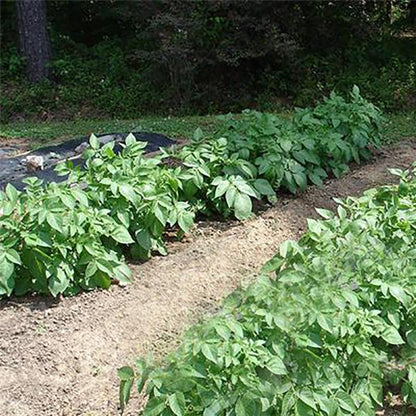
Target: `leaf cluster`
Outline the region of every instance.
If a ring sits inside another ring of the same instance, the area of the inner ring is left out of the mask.
[[[139,392],[145,387],[149,398],[143,415],[200,415],[209,416],[278,415],[315,416],[372,415],[382,403],[383,389],[394,385],[401,391],[404,402],[416,404],[416,163],[413,173],[394,170],[401,178],[399,185],[369,190],[360,198],[350,198],[339,204],[337,214],[321,209],[322,221],[310,220],[308,231],[299,242],[289,241],[281,245],[279,253],[264,266],[258,280],[246,289],[233,294],[227,301],[222,311],[209,320],[192,328],[179,348],[162,367],[140,360],[120,385],[123,407],[128,400],[130,389],[136,379]]]
[[[108,288],[113,280],[123,283],[130,281],[131,273],[114,247],[123,237],[129,235],[127,229],[113,219],[107,209],[93,206],[86,191],[79,186],[60,186],[54,183],[43,185],[39,179],[33,178],[27,180],[26,192],[19,192],[11,184],[7,185],[5,192],[0,194],[0,205],[2,209],[0,236],[0,295],[23,294],[28,292],[49,293],[56,297],[59,293],[73,294],[81,290],[86,290],[97,287]]]
[[[354,85],[349,102],[334,92],[315,108],[297,109],[292,119],[285,119],[272,114],[262,113],[255,111],[245,111],[240,119],[231,115],[225,116],[224,128],[221,133],[228,139],[229,148],[241,158],[252,162],[258,175],[268,180],[274,189],[282,187],[293,193],[305,189],[308,183],[322,185],[322,181],[331,173],[338,177],[348,171],[348,164],[352,162],[358,163],[369,158],[371,148],[380,146],[381,124],[383,119],[379,110],[361,97],[358,87]]]
[[[163,150],[159,156],[147,157],[144,153],[146,144],[136,140],[132,134],[128,136],[120,151],[116,151],[114,142],[101,146],[97,138],[92,134],[82,168],[73,166],[71,160],[57,166],[58,173],[69,177],[62,185],[52,183],[43,187],[39,180],[29,178],[25,192],[18,192],[10,184],[0,196],[0,253],[0,283],[2,287],[0,295],[23,294],[29,292],[67,294],[96,287],[108,287],[112,280],[124,284],[130,277],[123,260],[125,256],[138,260],[148,259],[152,253],[166,254],[165,235],[168,230],[175,230],[179,237],[190,230],[197,214],[209,216],[214,214],[244,220],[252,215],[254,199],[275,202],[277,189],[284,188],[295,193],[306,188],[308,183],[322,184],[322,179],[331,173],[338,175],[348,169],[348,163],[369,157],[371,146],[378,145],[380,114],[379,110],[360,96],[358,88],[354,86],[350,103],[335,94],[313,109],[298,110],[290,121],[273,115],[247,111],[240,117],[227,116],[219,130],[207,139],[198,128],[190,144],[180,148]]]

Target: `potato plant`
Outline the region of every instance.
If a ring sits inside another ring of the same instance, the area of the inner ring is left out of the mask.
[[[50,293],[54,296],[60,293],[70,294],[97,287],[108,288],[113,280],[123,283],[130,282],[131,272],[124,262],[116,245],[131,242],[127,228],[113,220],[106,209],[91,207],[87,193],[78,186],[71,187],[58,185],[54,183],[44,186],[40,180],[32,178],[27,181],[28,185],[24,192],[19,192],[12,185],[8,184],[4,193],[0,194],[2,210],[0,234],[0,295],[9,295],[13,293],[20,295],[30,292]]]
[[[372,104],[364,100],[360,95],[358,87],[354,86],[350,103],[334,93],[315,108],[297,109],[292,119],[284,119],[273,114],[261,113],[254,111],[245,111],[240,119],[230,115],[223,117],[225,122],[220,134],[227,138],[228,148],[240,158],[252,163],[258,176],[268,180],[275,190],[281,186],[293,193],[306,188],[308,182],[318,185],[331,173],[338,176],[347,171],[349,162],[359,162],[369,158],[371,147],[377,147],[380,143],[382,117],[380,111]]]
[[[246,112],[240,117],[227,116],[221,129],[211,137],[205,137],[200,129],[196,130],[191,143],[179,149],[164,149],[159,156],[147,157],[144,153],[145,145],[129,134],[121,151],[116,153],[114,143],[108,143],[101,147],[97,138],[92,134],[85,156],[85,166],[74,168],[70,161],[60,164],[56,171],[70,176],[64,183],[43,186],[38,180],[30,179],[24,193],[17,192],[10,184],[0,196],[0,296],[32,292],[58,294],[70,294],[82,289],[108,286],[112,280],[123,282],[128,279],[129,272],[123,262],[123,256],[145,261],[154,252],[166,254],[164,237],[168,229],[176,230],[180,237],[192,227],[196,215],[231,217],[243,220],[252,216],[253,199],[267,199],[273,203],[276,199],[276,191],[283,187],[294,193],[305,188],[308,183],[322,184],[323,178],[332,173],[338,175],[345,171],[352,160],[358,161],[368,157],[371,147],[379,145],[379,126],[381,118],[379,110],[360,96],[358,88],[354,86],[350,102],[334,94],[314,109],[297,110],[292,120],[255,112]]]
[[[262,274],[254,284],[230,297],[221,312],[206,322],[192,328],[186,336],[181,347],[161,367],[139,359],[135,368],[124,367],[119,370],[121,408],[127,403],[134,380],[140,393],[145,387],[149,398],[144,411],[144,416],[193,415],[216,416],[296,415],[301,416],[375,415],[376,408],[382,405],[383,390],[394,385],[400,390],[405,403],[416,405],[416,163],[413,172],[393,171],[402,177],[399,185],[370,190],[362,197],[341,202],[336,215],[329,211],[319,210],[324,219],[319,221],[309,220],[309,229],[299,242],[289,241],[282,245],[278,254],[263,267]]]
[[[61,166],[61,173],[70,173],[69,183],[85,183],[91,205],[98,207],[104,207],[109,210],[109,215],[117,222],[128,230],[131,236],[124,244],[131,245],[130,251],[133,258],[138,259],[147,259],[152,251],[156,251],[162,254],[167,254],[163,239],[163,235],[167,226],[172,227],[177,225],[181,233],[187,233],[193,224],[194,216],[194,211],[188,202],[179,199],[180,190],[183,186],[179,173],[179,169],[171,169],[161,164],[162,156],[156,156],[149,158],[144,156],[145,143],[137,141],[133,136],[129,135],[122,151],[118,155],[113,151],[114,143],[109,143],[101,148],[95,136],[91,137],[90,148],[86,154],[86,163],[84,169],[71,170],[71,166]]]

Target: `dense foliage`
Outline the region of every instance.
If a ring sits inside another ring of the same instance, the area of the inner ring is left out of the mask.
[[[279,253],[263,267],[262,273],[255,283],[231,296],[220,313],[190,330],[179,350],[170,356],[165,367],[159,367],[138,359],[135,370],[125,366],[118,371],[121,379],[120,396],[122,408],[128,400],[134,379],[140,392],[145,386],[149,398],[143,415],[202,415],[206,416],[305,415],[374,415],[377,407],[382,405],[383,389],[393,386],[400,391],[404,402],[416,405],[416,165],[413,172],[392,171],[401,177],[399,186],[386,186],[367,191],[362,198],[350,198],[339,204],[337,215],[325,210],[318,210],[324,220],[309,220],[309,229],[299,242],[289,241],[282,244]]]
[[[360,96],[358,88],[354,87],[349,102],[334,93],[314,109],[297,110],[292,119],[282,119],[274,115],[248,111],[240,116],[227,116],[221,129],[212,137],[204,138],[202,130],[198,128],[191,143],[182,147],[163,150],[160,155],[149,157],[144,156],[145,143],[138,142],[130,134],[120,152],[116,153],[113,142],[101,146],[96,136],[91,136],[90,145],[85,154],[85,166],[74,168],[70,161],[57,166],[58,173],[70,175],[64,184],[53,183],[45,186],[38,180],[30,178],[25,192],[18,192],[10,183],[0,195],[0,295],[23,294],[27,292],[51,293],[55,296],[59,293],[69,294],[94,287],[108,287],[112,280],[123,283],[129,280],[130,272],[123,262],[124,255],[140,261],[146,259],[154,252],[165,254],[164,234],[169,229],[177,230],[179,236],[188,231],[193,224],[196,214],[230,216],[242,220],[251,216],[253,208],[252,200],[266,198],[272,202],[276,199],[276,191],[282,187],[294,193],[305,188],[309,182],[320,185],[328,174],[340,175],[348,169],[348,163],[354,160],[358,163],[369,156],[371,148],[379,144],[381,115],[379,110]]]
[[[19,192],[11,185],[7,185],[5,193],[1,195],[0,240],[0,295],[9,295],[13,292],[19,296],[28,292],[49,293],[55,296],[60,293],[70,294],[79,289],[85,290],[96,287],[109,287],[113,279],[124,283],[130,279],[131,271],[121,260],[117,252],[112,249],[115,243],[128,243],[132,241],[127,230],[108,215],[108,210],[91,206],[87,193],[79,187],[60,186],[54,183],[44,186],[40,180],[33,178],[28,180],[28,185],[25,192]]]
[[[251,107],[267,110],[283,104],[309,105],[334,88],[343,93],[356,82],[371,100],[390,109],[408,108],[415,104],[416,82],[415,67],[416,45],[414,33],[415,0],[359,1],[329,2],[234,0],[208,1],[107,1],[104,8],[101,1],[47,1],[47,10],[53,54],[51,65],[52,79],[32,86],[25,81],[25,61],[18,53],[18,30],[16,22],[15,2],[1,2],[1,24],[2,120],[13,120],[21,117],[56,118],[110,116],[128,118],[144,113],[237,111]]]

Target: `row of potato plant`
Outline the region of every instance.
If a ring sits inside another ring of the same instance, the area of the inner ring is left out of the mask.
[[[279,415],[316,416],[373,415],[382,404],[384,389],[394,385],[400,390],[405,403],[416,405],[416,162],[413,172],[392,171],[401,177],[399,186],[386,186],[367,191],[362,197],[340,201],[337,214],[324,210],[318,210],[323,220],[309,220],[308,232],[298,242],[288,241],[281,245],[280,252],[263,267],[260,277],[249,287],[230,296],[221,312],[188,332],[180,348],[168,358],[164,366],[153,365],[150,361],[138,360],[134,369],[126,366],[119,370],[122,410],[128,401],[134,381],[139,392],[146,391],[149,398],[144,410],[144,416],[171,415],[236,416]]]
[[[164,239],[166,230],[173,227],[180,235],[189,231],[197,214],[206,215],[234,216],[242,221],[252,214],[253,205],[252,200],[266,198],[272,202],[276,200],[276,192],[281,186],[293,192],[304,189],[309,181],[320,185],[328,173],[340,174],[346,170],[350,161],[368,157],[370,148],[379,145],[381,116],[379,110],[360,96],[355,86],[349,102],[334,94],[314,109],[297,110],[292,120],[282,119],[274,115],[247,111],[240,116],[227,116],[223,127],[212,137],[205,138],[201,130],[197,129],[191,142],[183,147],[162,150],[160,155],[148,157],[144,153],[146,144],[138,141],[130,134],[120,152],[115,152],[115,143],[108,143],[101,147],[97,138],[92,134],[83,167],[74,168],[70,162],[60,164],[57,169],[60,174],[70,176],[64,183],[42,185],[39,180],[30,179],[24,192],[19,192],[10,184],[0,196],[0,295],[23,294],[28,292],[49,293],[55,296],[60,293],[69,294],[95,287],[108,287],[112,280],[124,283],[131,278],[123,260],[125,256],[138,260],[148,259],[153,252],[166,254]]]

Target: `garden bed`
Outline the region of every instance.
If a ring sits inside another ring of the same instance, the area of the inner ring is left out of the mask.
[[[7,183],[12,183],[17,189],[21,190],[24,186],[23,179],[34,176],[47,182],[53,181],[58,182],[65,180],[66,176],[58,176],[54,169],[57,163],[70,159],[75,166],[83,163],[82,154],[87,147],[88,137],[80,137],[82,138],[73,139],[60,144],[47,146],[33,151],[27,151],[25,144],[19,145],[18,141],[10,142],[6,140],[0,144],[0,189],[4,188]],[[161,147],[168,147],[176,142],[161,134],[141,132],[133,133],[137,140],[147,142],[145,153],[149,153],[157,151]],[[110,133],[97,136],[102,145],[111,141],[115,141],[118,145],[118,150],[123,142],[127,135],[126,133]]]
[[[103,416],[116,414],[118,402],[116,369],[149,351],[160,357],[177,345],[178,335],[200,317],[215,311],[220,300],[253,275],[265,261],[269,259],[284,240],[297,238],[306,228],[306,218],[316,216],[314,207],[335,208],[332,198],[359,194],[369,187],[391,182],[394,178],[389,175],[388,167],[408,167],[416,158],[416,139],[408,139],[394,146],[378,151],[372,161],[359,167],[354,167],[351,173],[340,179],[329,180],[322,188],[311,187],[298,197],[280,199],[276,207],[247,222],[200,223],[184,243],[169,243],[170,256],[155,257],[145,264],[133,265],[134,283],[126,288],[113,287],[109,290],[86,293],[60,302],[40,297],[31,297],[0,301],[0,332],[9,335],[0,339],[0,413],[12,416],[48,415],[74,415]],[[393,409],[386,410],[386,414],[395,414]],[[133,403],[132,409],[137,408],[137,403]]]

